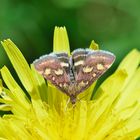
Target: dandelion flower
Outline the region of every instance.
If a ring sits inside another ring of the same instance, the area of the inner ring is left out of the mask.
[[[29,66],[22,54],[13,42],[9,39],[2,41],[2,44],[22,84],[24,88],[19,86],[6,66],[2,67],[0,71],[2,79],[0,81],[0,110],[5,111],[11,111],[11,114],[6,114],[0,117],[0,139],[3,140],[74,140],[124,140],[128,139],[132,140],[138,138],[140,135],[140,85],[140,69],[139,65],[140,61],[140,52],[134,48],[123,60],[115,72],[104,81],[99,87],[93,97],[92,95],[96,82],[80,96],[87,95],[79,101],[77,101],[75,107],[67,104],[68,97],[53,86],[49,84],[47,85],[43,77],[37,73],[33,66],[34,65]],[[64,51],[70,53],[69,43],[65,27],[56,27],[54,34],[54,47],[53,45],[54,52],[59,51]],[[98,49],[98,45],[92,41],[90,47],[94,49]],[[2,85],[4,81],[6,87]]]

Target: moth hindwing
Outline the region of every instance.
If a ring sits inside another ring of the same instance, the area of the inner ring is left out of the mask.
[[[46,55],[45,55],[34,61],[34,65],[37,71],[41,74],[42,74],[45,79],[49,81],[54,85],[61,91],[69,96],[72,103],[75,103],[77,95],[86,89],[104,73],[110,68],[113,63],[115,59],[115,55],[107,51],[100,50],[82,49],[78,49],[74,51],[70,57],[67,53],[53,53]]]

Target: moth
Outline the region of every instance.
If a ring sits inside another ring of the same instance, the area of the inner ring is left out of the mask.
[[[107,51],[101,50],[81,49],[77,49],[72,52],[71,56],[64,52],[56,53],[51,53],[47,55],[42,56],[38,59],[33,62],[34,65],[36,70],[47,80],[61,91],[70,97],[70,100],[72,104],[76,104],[77,95],[84,91],[86,89],[104,73],[109,69],[115,60],[115,55],[112,53]]]

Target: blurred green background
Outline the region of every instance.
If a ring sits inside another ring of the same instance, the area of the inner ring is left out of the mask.
[[[134,48],[140,48],[140,41],[139,37],[140,33],[140,1],[136,0],[85,0],[46,0],[0,0],[0,40],[10,38],[18,47],[22,52],[29,63],[32,63],[35,59],[44,54],[48,53],[52,51],[53,39],[53,32],[55,26],[66,26],[68,33],[70,42],[71,50],[73,50],[76,48],[83,48],[88,47],[92,39],[100,45],[100,49],[108,50],[114,53],[117,57],[116,61],[112,68],[113,71],[122,59],[128,52]],[[14,70],[13,69],[2,47],[0,47],[0,67],[7,65],[10,70]]]
[[[45,0],[0,0],[0,40],[10,38],[18,47],[22,52],[26,59],[27,59],[28,63],[32,63],[35,59],[44,54],[48,53],[52,51],[53,41],[53,32],[55,26],[66,26],[68,32],[71,49],[72,51],[76,48],[83,48],[88,47],[93,39],[100,45],[100,49],[108,50],[112,52],[116,55],[116,59],[115,63],[111,69],[106,75],[101,78],[99,83],[114,70],[122,59],[128,52],[134,48],[140,49],[140,0],[49,0],[51,1]],[[7,64],[7,66],[13,74],[13,76],[17,78],[9,61],[2,47],[0,47],[0,67]]]

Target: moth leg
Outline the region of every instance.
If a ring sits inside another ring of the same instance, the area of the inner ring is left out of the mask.
[[[65,105],[64,112],[68,111],[67,110],[69,102],[70,104],[70,99],[69,97],[66,103],[66,107]]]

